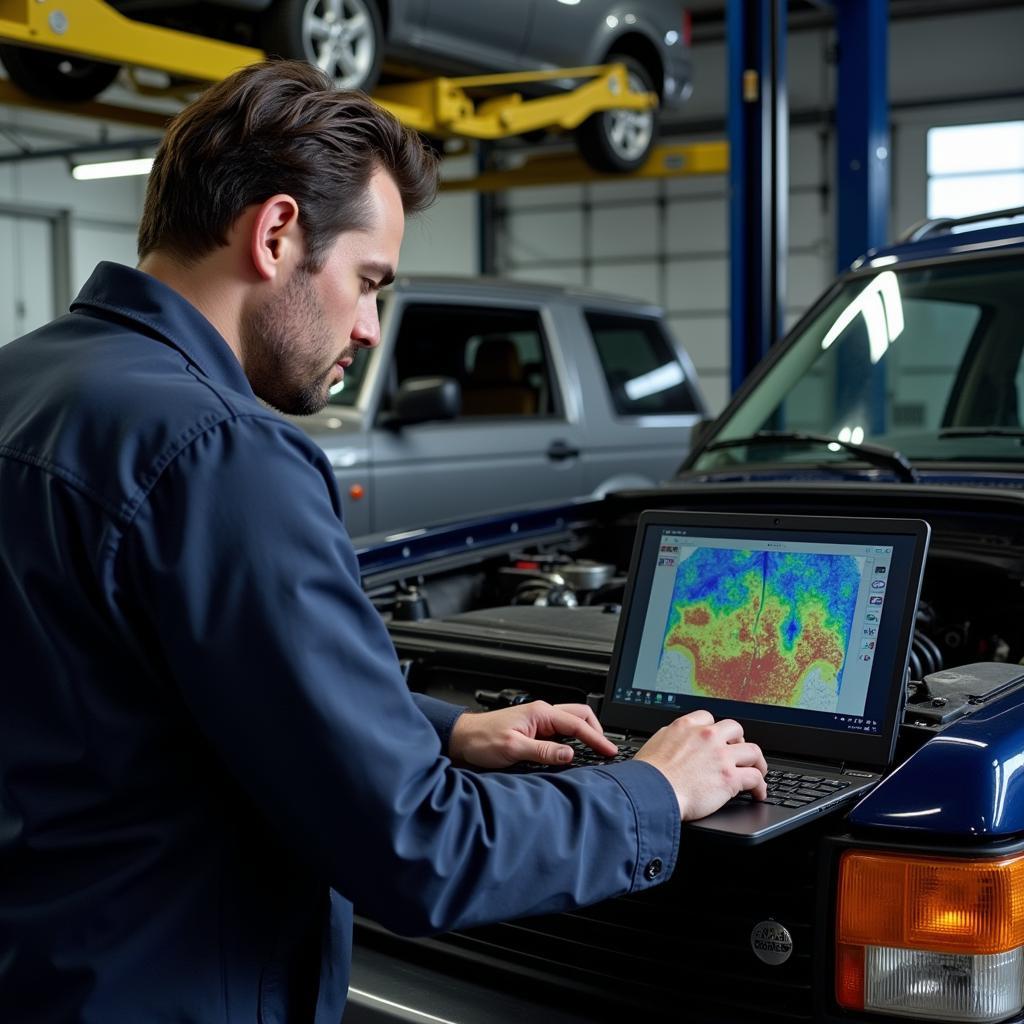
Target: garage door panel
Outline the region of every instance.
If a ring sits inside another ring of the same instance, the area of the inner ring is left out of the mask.
[[[828,236],[830,219],[828,210],[823,208],[820,195],[805,192],[791,195],[789,202],[789,244],[793,247],[806,247],[814,245],[822,245]]]
[[[715,259],[669,259],[667,284],[668,288],[667,305],[669,309],[698,312],[728,309],[729,264],[725,256]]]
[[[660,290],[659,284],[660,270],[659,264],[654,261],[603,264],[593,267],[591,277],[591,286],[598,290],[631,297],[655,303],[659,302]]]
[[[830,280],[830,276],[821,258],[814,254],[791,254],[789,261],[789,268],[787,294],[787,308],[795,310],[809,307],[823,291]]]
[[[503,234],[505,249],[505,258],[514,265],[521,265],[535,260],[544,261],[556,259],[579,259],[582,253],[583,239],[583,213],[577,209],[536,212],[520,212],[507,220]]]
[[[724,256],[728,250],[728,209],[725,197],[695,201],[677,201],[669,203],[667,209],[667,248],[670,253],[719,252]]]
[[[583,267],[578,264],[571,264],[549,267],[540,269],[528,264],[508,269],[504,276],[528,282],[572,286],[583,286],[587,284]]]
[[[700,377],[708,370],[726,371],[729,365],[729,338],[728,321],[726,317],[670,317],[668,322],[673,333],[686,349],[694,363]]]
[[[596,257],[629,255],[650,256],[658,248],[658,208],[655,204],[631,205],[595,208],[592,214],[592,252]]]

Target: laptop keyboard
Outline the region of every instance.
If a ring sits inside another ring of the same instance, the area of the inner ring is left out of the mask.
[[[770,767],[766,775],[767,794],[766,803],[792,808],[798,808],[838,793],[850,785],[847,781]],[[598,754],[578,739],[559,737],[558,741],[573,747],[574,759],[566,765],[547,765],[525,762],[518,764],[509,770],[519,773],[563,771],[569,768],[615,764],[628,760],[636,754],[640,747],[628,745],[620,746],[616,755],[608,757]],[[748,791],[733,798],[729,803],[742,804],[754,800]]]
[[[518,773],[545,772],[557,772],[577,767],[610,765],[628,760],[636,754],[640,747],[628,745],[618,746],[618,754],[608,757],[598,754],[580,740],[572,738],[556,737],[557,741],[573,748],[574,756],[572,761],[564,765],[547,765],[528,762],[521,762],[508,770]]]
[[[829,778],[779,769],[770,768],[766,776],[767,796],[766,803],[793,808],[801,807],[820,799],[836,794],[849,786],[850,782]],[[733,798],[732,803],[745,803],[753,799],[749,792],[744,792]]]

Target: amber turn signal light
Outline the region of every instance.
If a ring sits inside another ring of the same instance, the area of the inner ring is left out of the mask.
[[[836,945],[836,1000],[841,1007],[921,1018],[996,1021],[1020,1009],[1024,994],[1021,954],[1024,943],[1024,855],[991,859],[962,859],[848,851],[841,858],[839,872]]]
[[[986,954],[1004,952],[1024,945],[1024,855],[994,859],[961,859],[880,854],[851,851],[842,856],[839,875],[837,940],[842,943],[910,948],[951,953]]]

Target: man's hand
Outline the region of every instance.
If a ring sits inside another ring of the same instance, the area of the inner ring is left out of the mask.
[[[734,720],[724,719],[716,723],[709,712],[701,710],[682,716],[653,735],[634,757],[655,766],[665,775],[675,791],[683,821],[695,820],[711,813],[742,791],[751,790],[755,799],[764,799],[766,795],[765,773],[767,766],[759,746],[743,741],[742,727]]]
[[[577,737],[601,755],[612,756],[617,752],[616,746],[606,739],[595,715],[589,707],[577,704],[551,705],[541,700],[483,713],[464,713],[457,720],[449,740],[449,755],[454,763],[488,769],[502,769],[522,761],[550,764],[567,764],[573,759],[572,747],[549,739],[556,736]]]

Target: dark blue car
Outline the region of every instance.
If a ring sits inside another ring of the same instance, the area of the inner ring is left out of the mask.
[[[893,248],[870,253],[842,276],[764,362],[701,439],[671,484],[381,540],[361,552],[365,586],[386,616],[412,687],[468,704],[494,705],[533,698],[601,704],[637,521],[643,509],[925,519],[932,532],[892,770],[863,800],[757,846],[732,844],[694,833],[685,836],[674,877],[663,887],[573,913],[521,921],[423,940],[398,939],[368,922],[361,925],[348,1020],[542,1021],[1019,1021],[1024,1019],[1024,373],[1024,209],[997,219],[927,225]]]

